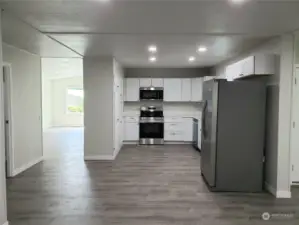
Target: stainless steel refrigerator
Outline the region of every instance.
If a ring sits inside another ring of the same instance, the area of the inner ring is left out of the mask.
[[[203,97],[204,105],[202,113],[202,138],[201,161],[201,171],[204,179],[212,191],[253,192],[260,192],[263,188],[263,174],[265,123],[266,99],[266,86],[261,82],[245,80],[230,82],[223,80],[210,80],[203,83]]]

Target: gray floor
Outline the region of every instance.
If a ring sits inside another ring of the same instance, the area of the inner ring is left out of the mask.
[[[71,157],[67,157],[61,160],[47,160],[26,171],[15,178],[8,180],[8,210],[10,225],[108,225],[112,224],[129,225],[166,225],[170,224],[191,225],[199,224],[204,225],[274,224],[299,224],[299,190],[293,190],[294,199],[288,200],[277,200],[267,193],[255,194],[210,193],[202,180],[200,173],[200,155],[189,146],[142,147],[128,146],[123,148],[115,161],[111,162],[83,162],[81,153]],[[261,215],[264,212],[280,214],[268,221],[261,220]]]

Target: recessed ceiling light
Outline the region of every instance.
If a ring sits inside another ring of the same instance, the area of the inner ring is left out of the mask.
[[[157,51],[157,46],[155,45],[152,45],[148,46],[148,51],[152,53],[156,53]]]
[[[199,46],[198,48],[198,52],[206,52],[207,50],[208,49],[204,46]]]
[[[248,1],[246,0],[229,0],[231,3],[238,4]]]
[[[194,56],[190,56],[188,59],[189,62],[194,62],[195,61],[195,57]]]
[[[152,62],[156,62],[157,60],[157,58],[153,56],[149,58],[149,61]]]

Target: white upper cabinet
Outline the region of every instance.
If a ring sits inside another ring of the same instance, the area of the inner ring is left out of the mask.
[[[191,101],[193,102],[197,102],[202,101],[202,90],[203,82],[203,78],[193,78],[192,80],[191,91],[192,89],[191,96]]]
[[[139,83],[139,79],[137,78],[129,78],[125,79],[125,100],[128,101],[139,101],[139,90],[140,86]]]
[[[250,56],[246,58],[228,66],[227,65],[226,72],[226,76],[227,80],[232,80],[242,78],[249,76],[258,75],[270,75],[275,74],[276,64],[276,55],[259,54],[258,55]]]
[[[166,79],[160,78],[153,78],[155,79],[147,78],[126,78],[125,81],[124,93],[125,97],[125,101],[139,101],[139,91],[140,87],[164,87],[164,102],[197,102],[202,101],[202,90],[203,78],[164,78]]]
[[[181,79],[172,78],[168,79],[169,78],[165,79],[164,80],[164,101],[174,102],[181,101],[182,101],[182,93],[181,88],[182,90],[182,84]]]
[[[151,85],[154,87],[163,87],[164,86],[163,83],[163,79],[161,78],[154,78],[152,79],[151,80]]]
[[[242,68],[241,69],[240,73],[241,75],[239,76],[246,76],[251,75],[255,73],[254,68],[254,57],[249,57],[241,61]],[[237,75],[238,77],[238,74]]]
[[[191,101],[191,79],[183,79],[181,80],[182,84],[182,99],[180,100],[185,101]]]
[[[230,66],[227,66],[225,70],[226,78],[228,81],[233,81],[234,79],[233,69],[234,69],[233,65],[228,65]]]
[[[151,87],[152,85],[152,79],[150,78],[141,78],[140,81],[140,87]]]

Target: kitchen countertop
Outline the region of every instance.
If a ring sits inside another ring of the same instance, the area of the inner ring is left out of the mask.
[[[164,117],[179,117],[190,118],[194,118],[200,120],[201,118],[201,113],[200,111],[196,112],[174,112],[164,111]],[[140,115],[141,114],[137,111],[127,111],[129,112],[124,112],[123,115],[125,117],[139,117]]]

